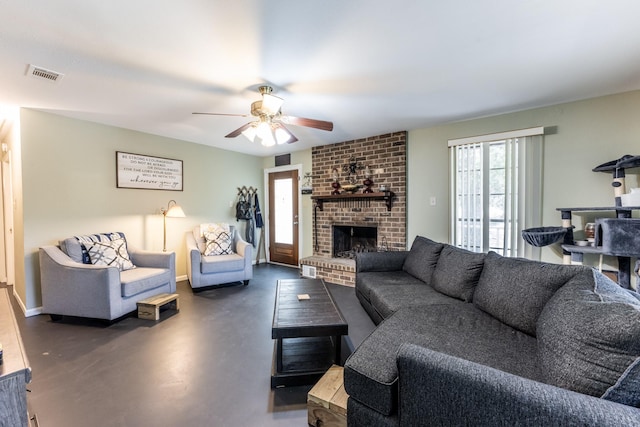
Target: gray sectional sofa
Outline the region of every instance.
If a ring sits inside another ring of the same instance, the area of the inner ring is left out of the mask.
[[[637,293],[625,290],[597,271],[585,266],[560,265],[499,256],[495,252],[480,255],[418,236],[409,251],[397,252],[362,253],[356,257],[356,295],[378,327],[356,349],[345,363],[344,376],[345,388],[349,396],[347,420],[350,426],[417,426],[422,425],[445,426],[640,426],[640,298]]]

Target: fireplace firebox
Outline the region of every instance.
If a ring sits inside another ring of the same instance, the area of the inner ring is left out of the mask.
[[[377,225],[367,226],[343,225],[333,225],[333,257],[338,258],[355,258],[355,254],[361,252],[373,252],[377,251]]]

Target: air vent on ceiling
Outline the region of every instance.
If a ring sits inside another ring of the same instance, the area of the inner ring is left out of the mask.
[[[64,76],[64,74],[54,71],[40,67],[30,64],[27,71],[27,75],[35,78],[42,79],[52,82],[59,82]]]

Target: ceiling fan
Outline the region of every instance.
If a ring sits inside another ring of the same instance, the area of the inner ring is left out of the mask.
[[[281,109],[284,100],[271,94],[273,90],[271,86],[260,86],[259,91],[262,96],[261,100],[256,101],[251,104],[251,114],[231,114],[217,113],[195,112],[192,114],[249,117],[254,115],[257,119],[246,124],[226,135],[227,138],[234,138],[241,134],[245,135],[251,141],[259,140],[264,146],[272,146],[276,144],[292,143],[299,140],[285,127],[285,124],[308,127],[329,131],[333,130],[333,122],[283,115]]]

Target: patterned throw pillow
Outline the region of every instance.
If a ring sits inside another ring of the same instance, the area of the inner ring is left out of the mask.
[[[128,270],[136,267],[130,259],[128,252],[125,237],[119,233],[109,233],[107,234],[99,234],[87,236],[75,236],[85,249],[91,264],[101,266],[112,266],[116,267],[121,271]]]
[[[233,235],[228,224],[222,223],[219,224],[216,223],[212,224],[207,224],[206,228],[202,229],[205,240],[205,249],[203,255],[207,256],[214,255],[218,255],[233,254]]]

